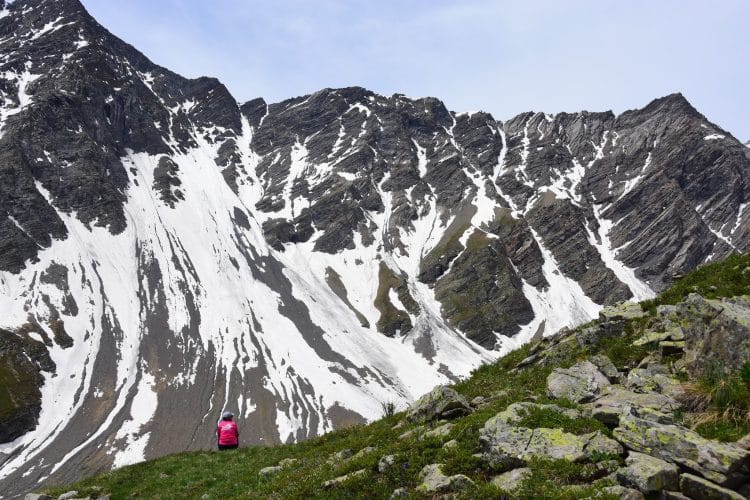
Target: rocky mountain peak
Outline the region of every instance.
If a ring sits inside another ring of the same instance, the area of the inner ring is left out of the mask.
[[[700,118],[704,117],[692,105],[682,93],[678,92],[659,98],[655,99],[639,112],[646,114],[660,114],[668,116],[691,117]]]
[[[0,330],[34,386],[12,433],[14,453],[0,468],[1,483],[71,477],[85,464],[120,465],[167,452],[210,446],[212,420],[225,404],[246,421],[248,445],[302,440],[339,426],[374,418],[384,400],[405,404],[437,384],[452,380],[526,341],[595,318],[604,305],[621,300],[651,297],[677,276],[701,264],[750,247],[750,157],[740,143],[700,115],[679,94],[658,99],[645,108],[624,113],[524,113],[502,122],[485,113],[451,113],[440,99],[380,95],[359,87],[328,89],[270,104],[259,98],[240,105],[215,78],[187,79],[155,64],[82,13],[78,1],[16,1],[0,21]]]

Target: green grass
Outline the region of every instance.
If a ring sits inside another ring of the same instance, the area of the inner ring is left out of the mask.
[[[717,440],[723,442],[734,442],[750,433],[750,423],[746,422],[731,420],[718,420],[713,422],[709,422],[697,425],[694,430],[704,438]]]
[[[750,294],[750,253],[735,254],[721,261],[702,266],[691,272],[677,282],[668,290],[655,299],[641,302],[642,308],[653,313],[658,305],[667,304],[675,304],[683,300],[691,293],[696,292],[707,298],[713,298],[730,297]]]
[[[517,425],[530,428],[558,428],[569,433],[579,435],[600,431],[607,435],[611,435],[611,430],[598,420],[589,417],[571,418],[551,409],[534,407],[525,411],[524,417]]]
[[[465,498],[501,498],[502,492],[485,481],[499,473],[473,455],[480,450],[479,431],[487,420],[513,402],[525,400],[530,394],[543,395],[549,368],[534,367],[511,374],[507,371],[525,356],[526,346],[493,365],[486,365],[475,371],[474,376],[456,386],[467,396],[488,395],[501,390],[504,394],[488,406],[454,422],[454,427],[449,437],[424,439],[413,438],[402,440],[397,437],[416,426],[408,423],[397,429],[392,428],[396,423],[405,421],[403,412],[367,425],[340,430],[302,443],[275,447],[250,447],[228,452],[194,452],[178,454],[120,469],[88,479],[74,485],[54,488],[50,491],[54,496],[74,488],[83,496],[101,491],[112,494],[113,499],[136,496],[146,498],[199,498],[206,492],[212,498],[240,497],[251,498],[388,498],[394,489],[401,487],[414,488],[419,484],[418,474],[426,464],[445,463],[444,471],[449,474],[465,474],[478,484],[464,493]],[[336,468],[326,463],[326,457],[347,447],[355,452],[367,446],[377,446],[377,451]],[[268,479],[262,479],[257,473],[263,467],[275,465],[284,458],[297,458],[301,462]],[[319,488],[322,482],[363,468],[368,471],[366,475],[329,490]],[[393,454],[397,456],[396,464],[385,474],[377,473],[377,463],[381,456]],[[455,439],[459,444],[454,448],[446,449],[441,445],[449,439]]]
[[[590,485],[593,481],[600,480],[609,472],[605,470],[599,470],[592,464],[580,464],[562,460],[550,460],[532,459],[529,464],[532,474],[522,482],[520,488],[514,493],[517,498],[553,498],[564,499],[583,498],[596,495],[601,486],[614,485],[603,480],[601,485],[595,486]],[[616,499],[620,497],[612,495],[608,496],[600,493],[595,498]],[[566,488],[574,485],[586,485],[581,488]]]
[[[602,339],[598,349],[610,359],[616,367],[620,367],[631,366],[637,363],[649,354],[653,353],[656,347],[652,345],[634,346],[633,342],[644,334],[645,331],[649,329],[649,318],[631,321],[625,324],[624,335],[606,337]]]
[[[705,437],[722,441],[735,441],[750,432],[750,382],[746,378],[746,373],[750,367],[750,363],[745,364],[741,370],[727,371],[719,363],[713,363],[708,366],[703,374],[695,380],[684,384],[682,399],[687,411],[683,417],[683,421]]]

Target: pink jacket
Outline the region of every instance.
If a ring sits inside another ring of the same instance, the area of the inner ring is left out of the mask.
[[[238,439],[239,433],[237,425],[233,420],[223,420],[219,422],[217,429],[218,444],[223,445],[234,445],[238,444]]]

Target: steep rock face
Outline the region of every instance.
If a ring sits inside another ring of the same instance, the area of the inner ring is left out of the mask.
[[[0,391],[0,441],[5,442],[11,441],[22,435],[35,425],[41,407],[41,394],[38,387],[44,382],[40,372],[54,372],[55,366],[43,344],[51,345],[52,342],[37,325],[29,323],[16,333],[0,329]],[[45,335],[42,340],[41,335]]]
[[[28,366],[33,385],[22,426],[0,448],[0,487],[29,488],[40,480],[71,480],[80,472],[120,465],[170,452],[211,447],[214,422],[226,406],[243,418],[243,444],[294,441],[379,415],[381,401],[405,402],[533,337],[593,318],[604,303],[649,296],[670,282],[671,276],[748,246],[748,149],[695,111],[681,95],[671,95],[627,113],[523,114],[502,123],[485,113],[454,114],[435,98],[383,97],[361,88],[329,89],[270,105],[261,98],[239,105],[220,82],[211,78],[188,80],[158,66],[99,26],[76,0],[17,0],[0,10],[0,324],[25,346],[40,339],[51,364]]]

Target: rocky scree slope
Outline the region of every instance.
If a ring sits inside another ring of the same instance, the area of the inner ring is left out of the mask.
[[[486,113],[454,113],[435,98],[384,97],[360,88],[328,89],[272,105],[259,98],[240,105],[216,78],[185,79],[155,64],[98,25],[77,0],[18,0],[0,5],[0,373],[8,389],[0,403],[0,489],[23,488],[49,480],[72,480],[81,473],[122,465],[171,452],[211,447],[213,426],[224,407],[233,409],[245,422],[244,444],[296,441],[378,416],[382,400],[406,404],[438,383],[454,380],[532,338],[592,319],[603,305],[629,298],[648,298],[694,266],[748,247],[748,148],[700,115],[679,93],[658,99],[642,109],[622,113],[525,113],[502,123]]]
[[[159,498],[189,496],[222,497],[389,498],[541,498],[746,498],[750,493],[750,257],[745,254],[694,272],[663,296],[642,304],[624,304],[604,309],[597,320],[572,330],[564,329],[554,335],[516,350],[494,364],[482,366],[468,379],[454,386],[438,386],[403,412],[388,416],[367,426],[343,430],[299,444],[267,448],[252,447],[229,453],[186,453],[120,469],[71,486],[79,495]],[[709,388],[716,407],[695,408],[694,389],[715,366],[721,366],[720,382]],[[730,404],[715,395],[731,384],[736,392]],[[711,410],[722,410],[715,420],[693,420]],[[49,491],[56,496],[71,489],[70,485]],[[733,408],[745,414],[731,416],[728,410]]]

